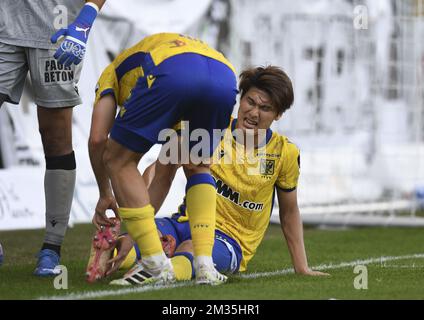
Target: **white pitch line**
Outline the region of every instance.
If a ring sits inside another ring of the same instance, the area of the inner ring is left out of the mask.
[[[80,300],[101,298],[110,296],[130,294],[136,293],[147,292],[165,289],[170,289],[180,287],[185,287],[195,284],[191,281],[184,281],[186,282],[181,282],[170,285],[164,286],[153,286],[153,285],[138,287],[128,287],[123,289],[113,290],[90,291],[79,293],[73,293],[65,295],[50,296],[40,297],[36,300]]]
[[[138,293],[154,291],[158,290],[192,286],[195,283],[192,281],[187,281],[183,282],[164,286],[153,286],[135,287],[113,290],[90,291],[78,293],[73,293],[65,295],[49,296],[39,297],[38,300],[78,300],[102,298],[110,296],[117,296]],[[351,267],[358,265],[365,265],[377,263],[383,264],[384,262],[400,260],[415,259],[424,259],[424,254],[411,254],[413,255],[395,256],[385,256],[377,258],[372,258],[361,260],[356,260],[348,262],[343,262],[336,264],[331,263],[329,264],[323,264],[311,267],[314,270],[321,271]],[[254,273],[244,274],[235,276],[246,279],[252,279],[271,276],[291,274],[294,273],[293,267],[288,269],[286,269],[269,272]]]
[[[322,271],[334,269],[338,269],[350,267],[353,267],[357,265],[366,265],[376,263],[383,263],[389,261],[403,260],[410,259],[420,259],[424,258],[424,254],[412,254],[414,255],[396,256],[388,256],[376,258],[371,258],[363,260],[357,260],[349,262],[342,262],[338,264],[332,264],[334,263],[326,264],[321,264],[310,268],[314,270]],[[289,268],[291,269],[287,269],[270,272],[253,273],[245,274],[240,275],[241,278],[251,279],[270,276],[291,274],[294,273],[294,268]]]

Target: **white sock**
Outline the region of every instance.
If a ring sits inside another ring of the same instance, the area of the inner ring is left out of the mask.
[[[146,257],[142,257],[141,261],[143,266],[147,268],[148,270],[153,272],[156,273],[160,273],[165,266],[171,267],[172,269],[172,264],[171,262],[164,253],[159,253],[161,254]]]
[[[195,268],[197,268],[202,265],[205,265],[210,267],[214,267],[214,264],[211,256],[197,256],[194,258],[194,262]]]

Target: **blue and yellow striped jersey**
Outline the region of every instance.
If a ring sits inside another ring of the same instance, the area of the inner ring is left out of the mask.
[[[113,94],[119,106],[123,106],[124,102],[129,98],[131,91],[135,86],[139,78],[146,76],[142,66],[144,57],[148,54],[154,65],[158,65],[167,59],[173,56],[185,53],[194,53],[209,57],[223,63],[235,72],[234,68],[228,60],[221,53],[210,47],[207,44],[200,40],[179,34],[171,33],[161,33],[148,36],[134,46],[125,50],[117,56],[115,60],[104,70],[98,81],[96,88],[96,96],[95,103],[103,96],[107,94]]]

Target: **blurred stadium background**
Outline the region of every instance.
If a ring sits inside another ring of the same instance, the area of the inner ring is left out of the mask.
[[[171,31],[196,36],[223,52],[234,64],[238,72],[247,66],[272,64],[281,66],[292,78],[295,89],[295,104],[274,129],[290,137],[301,149],[301,179],[299,189],[299,201],[304,223],[320,225],[385,225],[424,226],[424,219],[417,214],[424,204],[424,0],[266,0],[125,0],[107,2],[93,28],[79,86],[83,104],[74,109],[74,145],[77,157],[77,184],[70,223],[90,222],[98,197],[97,188],[89,162],[87,144],[95,84],[101,72],[121,50],[134,44],[147,35],[158,32]],[[0,230],[44,228],[43,174],[44,160],[36,120],[36,111],[28,85],[20,106],[7,106],[0,109]],[[167,215],[175,211],[183,196],[185,180],[181,172],[176,178],[170,194],[158,215]],[[154,147],[141,165],[141,170],[156,158],[159,147]],[[278,221],[277,211],[271,220]]]

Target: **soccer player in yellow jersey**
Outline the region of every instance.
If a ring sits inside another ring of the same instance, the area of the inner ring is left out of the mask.
[[[293,91],[290,79],[280,68],[272,66],[249,69],[243,72],[240,77],[239,90],[241,94],[240,106],[237,119],[233,119],[225,134],[230,136],[230,148],[225,148],[225,136],[215,153],[218,159],[223,159],[230,153],[236,154],[239,143],[233,136],[236,129],[254,134],[255,140],[255,154],[259,163],[237,162],[235,157],[232,163],[219,162],[211,165],[211,172],[216,183],[217,196],[216,213],[216,231],[213,258],[215,265],[220,272],[232,273],[239,271],[245,271],[263,238],[269,223],[275,195],[278,199],[281,227],[288,246],[295,272],[299,274],[312,275],[327,275],[324,273],[311,270],[308,266],[303,237],[303,228],[297,201],[297,194],[296,190],[300,171],[300,160],[299,149],[284,136],[270,130],[272,122],[280,119],[282,115],[293,103]],[[175,270],[177,279],[190,279],[192,275],[192,242],[187,220],[191,219],[191,211],[186,215],[185,204],[170,218],[157,218],[156,223],[162,235],[171,235],[176,241],[177,250],[174,258],[179,266],[186,265]],[[118,254],[112,261],[116,262],[111,273],[122,264],[126,267],[132,264],[138,250],[137,246],[128,254],[131,247],[131,239],[123,236],[121,249]],[[178,166],[164,166],[156,162],[154,169],[156,175],[173,177]],[[148,189],[152,196],[162,187],[155,183]],[[262,141],[259,133],[260,129],[267,130]],[[254,175],[249,169],[260,168]]]
[[[133,47],[124,51],[105,69],[98,83],[90,137],[89,148],[92,165],[99,187],[100,197],[93,220],[97,227],[112,223],[105,215],[105,209],[111,208],[122,218],[131,237],[137,244],[143,257],[141,265],[135,272],[140,283],[166,283],[175,281],[173,265],[163,252],[154,219],[154,210],[144,181],[137,167],[140,160],[153,144],[160,142],[159,135],[164,129],[171,128],[182,119],[189,122],[190,130],[205,129],[211,138],[214,129],[225,129],[229,123],[237,92],[236,79],[233,66],[223,55],[199,40],[177,34],[162,33],[147,37]],[[186,189],[187,211],[192,212],[190,222],[197,283],[215,285],[225,282],[226,277],[217,272],[212,262],[212,251],[214,242],[216,202],[215,182],[210,173],[209,165],[206,160],[212,155],[215,146],[211,145],[199,164],[191,162],[183,165],[188,177]],[[114,121],[117,104],[120,109]],[[196,144],[190,141],[189,150]]]

